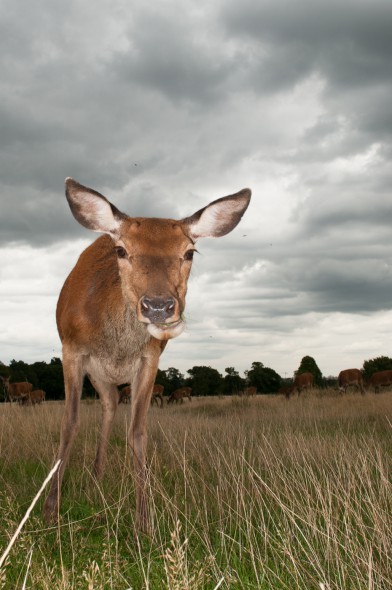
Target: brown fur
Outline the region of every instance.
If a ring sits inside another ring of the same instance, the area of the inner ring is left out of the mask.
[[[168,400],[168,404],[172,403],[175,401],[177,404],[180,400],[180,402],[183,403],[184,398],[188,398],[191,403],[192,399],[192,388],[190,387],[183,387],[178,389],[173,392],[172,393]]]
[[[281,387],[280,388],[277,393],[280,394],[284,395],[288,398],[291,394],[293,390],[293,386],[291,385],[285,385]]]
[[[239,392],[239,396],[242,397],[242,396],[251,397],[255,396],[257,393],[257,388],[254,386],[251,386],[247,387],[242,391]]]
[[[361,371],[355,368],[353,369],[349,369],[343,370],[339,373],[338,380],[338,385],[339,391],[346,393],[349,386],[355,386],[363,395],[365,392],[363,386],[363,377]]]
[[[314,379],[313,374],[308,372],[297,375],[294,380],[293,385],[288,387],[285,392],[286,397],[289,398],[293,392],[297,391],[299,396],[303,390],[312,388],[314,383]]]
[[[164,388],[163,386],[159,384],[155,384],[153,388],[153,390],[151,400],[151,406],[155,403],[162,408],[163,406],[163,396]]]
[[[385,370],[383,371],[375,372],[371,377],[368,382],[369,387],[374,387],[375,394],[380,391],[380,387],[386,387],[392,385],[392,370]]]
[[[31,402],[33,405],[37,404],[41,404],[45,399],[46,396],[45,391],[41,390],[34,390],[29,394],[29,398]]]
[[[45,397],[46,397],[45,391],[41,390],[35,390],[31,392],[27,395],[27,396],[23,398],[22,403],[21,401],[22,405],[34,405],[38,404],[38,405],[45,401]]]
[[[84,251],[65,282],[58,301],[56,317],[59,334],[63,345],[63,366],[66,399],[58,455],[61,462],[58,472],[53,478],[50,490],[44,505],[44,515],[47,521],[56,520],[61,499],[61,484],[79,422],[79,406],[84,376],[87,374],[95,390],[99,393],[102,409],[102,423],[94,467],[95,477],[100,478],[103,473],[107,445],[112,423],[118,404],[118,384],[129,383],[132,389],[131,416],[128,439],[134,460],[136,491],[136,527],[149,530],[146,457],[147,439],[146,421],[160,356],[168,340],[179,335],[185,327],[183,316],[187,287],[195,241],[202,237],[218,237],[231,231],[239,222],[250,201],[250,191],[246,189],[234,195],[215,201],[189,218],[178,221],[167,219],[131,218],[122,213],[103,196],[71,179],[66,179],[66,196],[75,218],[86,228],[108,234],[99,238]]]
[[[30,392],[31,392],[33,387],[31,383],[27,382],[23,382],[9,383],[9,377],[2,377],[2,379],[7,398],[11,402],[16,401],[19,403],[21,403],[23,399],[27,397]]]

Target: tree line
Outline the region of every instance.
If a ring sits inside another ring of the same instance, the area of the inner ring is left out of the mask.
[[[175,390],[184,386],[190,386],[194,396],[235,395],[243,391],[245,387],[255,386],[259,393],[268,394],[274,394],[285,384],[291,383],[292,379],[282,378],[274,369],[267,367],[261,362],[255,361],[242,377],[234,367],[226,367],[224,376],[216,369],[209,366],[195,366],[187,370],[187,375],[182,374],[179,370],[173,367],[163,370],[158,370],[156,382],[164,386],[164,394],[168,396]],[[43,389],[46,393],[46,399],[58,400],[64,398],[64,387],[62,363],[61,358],[55,357],[48,363],[43,361],[30,364],[20,361],[12,360],[8,367],[0,362],[0,375],[4,377],[10,377],[11,382],[27,381],[33,384],[33,389]],[[313,374],[316,386],[321,388],[334,385],[337,377],[324,377],[312,356],[305,356],[294,373],[294,377],[298,374],[309,372]],[[375,371],[392,370],[392,358],[385,356],[381,356],[363,362],[362,372],[366,382]],[[83,389],[83,397],[94,397],[96,393],[89,380],[85,378]],[[4,400],[4,392],[0,390],[0,400]]]

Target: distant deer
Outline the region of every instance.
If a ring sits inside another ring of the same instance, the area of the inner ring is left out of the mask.
[[[180,400],[180,402],[183,403],[184,398],[188,398],[191,403],[192,399],[192,388],[190,387],[183,387],[173,391],[168,400],[168,404],[172,403],[175,401],[177,404]]]
[[[132,386],[128,385],[124,387],[123,387],[119,393],[119,398],[118,403],[120,404],[121,403],[126,404],[131,403],[132,395],[131,387]]]
[[[10,383],[10,377],[0,377],[3,382],[4,389],[6,394],[6,398],[11,402],[16,401],[19,403],[21,403],[25,397],[26,398],[33,388],[32,384],[28,382],[22,382]]]
[[[24,397],[21,401],[22,405],[34,405],[38,404],[38,405],[45,401],[45,399],[46,395],[44,390],[33,390]]]
[[[132,388],[131,417],[128,439],[134,459],[136,502],[136,527],[145,530],[149,529],[146,456],[147,438],[146,419],[158,366],[159,358],[168,340],[181,334],[185,326],[184,313],[187,285],[197,238],[224,236],[236,227],[250,202],[251,190],[245,189],[233,195],[216,200],[194,214],[182,220],[128,217],[96,191],[83,186],[69,178],[66,182],[66,197],[76,220],[90,230],[104,233],[83,252],[64,284],[57,305],[57,325],[63,348],[63,366],[65,386],[65,407],[62,423],[58,458],[61,462],[44,505],[44,515],[47,521],[56,521],[60,503],[62,478],[79,425],[80,400],[84,376],[88,376],[95,390],[99,393],[102,409],[102,422],[94,469],[95,477],[100,478],[103,473],[109,434],[118,403],[118,384],[130,383]]]
[[[153,388],[151,400],[151,405],[155,405],[153,404],[155,403],[162,408],[163,406],[163,398],[164,386],[163,386],[159,384],[155,384]]]
[[[163,399],[162,395],[164,388],[160,385],[154,385],[154,386],[151,398],[151,406],[155,403],[159,406],[159,405],[163,406]],[[121,403],[126,404],[131,403],[132,395],[131,387],[132,386],[128,385],[124,387],[119,392],[119,404]]]
[[[299,396],[302,391],[313,388],[314,382],[314,378],[313,374],[309,372],[305,372],[300,374],[296,376],[292,385],[284,388],[285,389],[284,394],[288,400],[294,392],[297,391]]]
[[[374,387],[375,393],[379,393],[381,387],[387,387],[392,385],[392,370],[384,370],[373,373],[368,382],[368,386],[371,388]]]
[[[366,394],[363,385],[363,377],[362,373],[359,369],[353,368],[355,369],[348,369],[340,371],[337,382],[340,393],[346,393],[348,388],[352,386],[356,387],[362,394]]]
[[[286,398],[289,398],[293,391],[293,385],[283,385],[278,391],[277,393],[280,394],[285,395]]]
[[[238,395],[241,397],[245,396],[246,397],[252,397],[256,395],[257,393],[257,388],[254,386],[248,386],[250,387],[246,387],[243,391],[239,391]]]
[[[44,390],[33,390],[28,396],[30,400],[33,405],[38,404],[40,404],[45,401],[45,399],[46,395]]]

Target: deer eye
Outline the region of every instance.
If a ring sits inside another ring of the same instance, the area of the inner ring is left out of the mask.
[[[194,256],[195,250],[188,250],[184,255],[184,260],[188,261],[192,261]]]
[[[127,256],[128,256],[126,251],[123,247],[119,246],[116,246],[115,249],[116,253],[118,258],[127,258]]]

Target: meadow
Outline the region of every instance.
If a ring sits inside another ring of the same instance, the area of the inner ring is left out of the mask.
[[[119,405],[111,441],[104,481],[97,484],[91,473],[99,427],[100,403],[83,401],[81,426],[64,482],[60,523],[50,528],[41,519],[42,497],[22,531],[0,573],[0,589],[69,590],[156,590],[241,589],[284,590],[385,590],[392,587],[392,393],[341,396],[332,391],[323,393],[315,391],[287,400],[280,396],[258,396],[254,398],[202,398],[174,406],[151,409],[149,416],[149,481],[153,527],[151,536],[134,534],[135,501],[131,462],[128,455],[126,437],[130,406]],[[49,402],[37,408],[0,404],[0,556],[55,460],[63,403]]]

